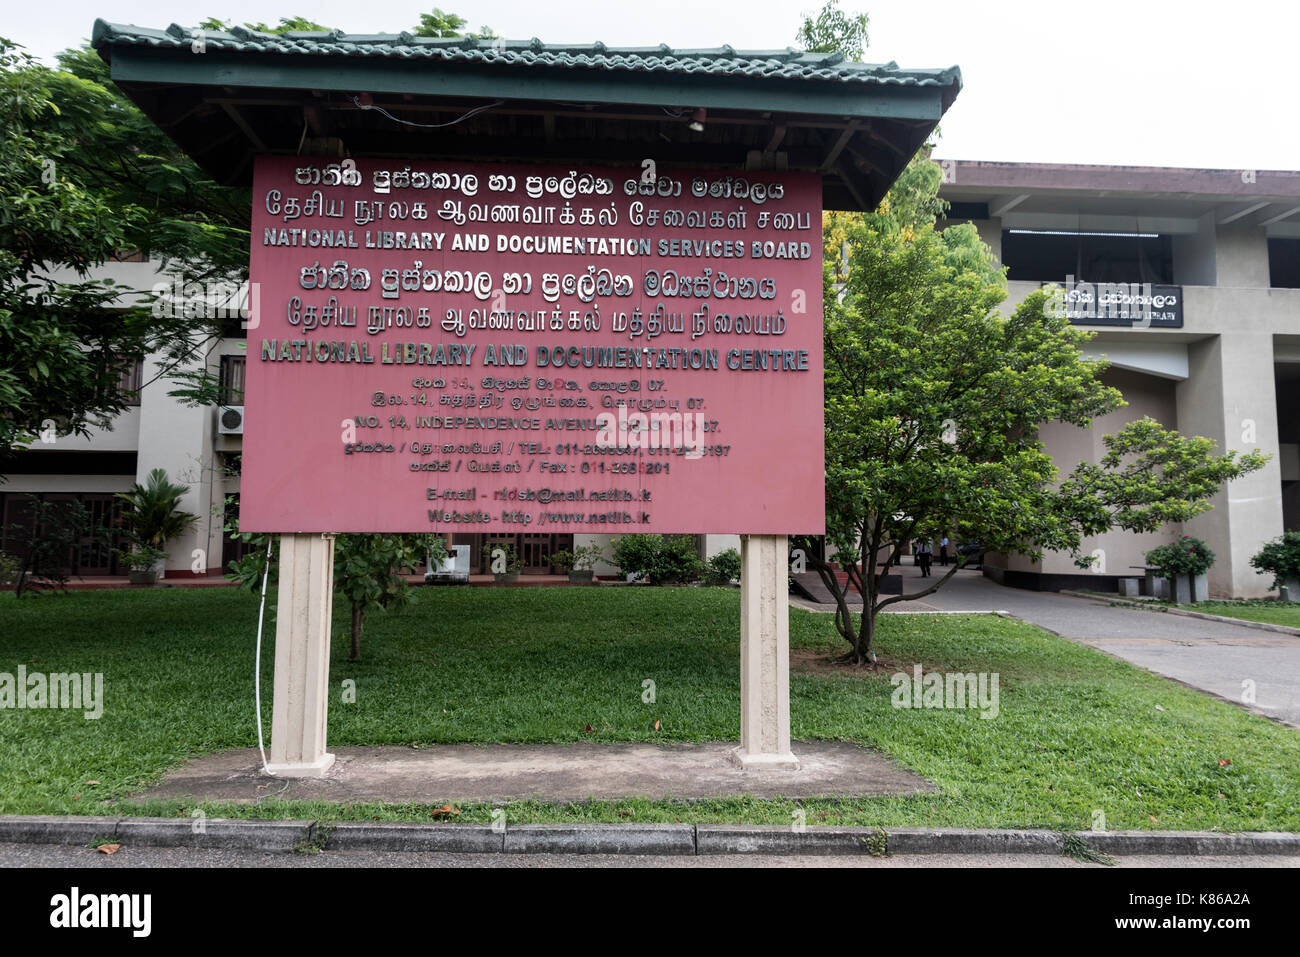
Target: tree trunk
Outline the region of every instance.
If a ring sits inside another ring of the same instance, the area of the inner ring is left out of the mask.
[[[874,603],[874,593],[869,600],[864,595],[864,605],[857,643],[855,647],[856,660],[858,664],[873,664],[873,646],[876,624],[876,618],[873,607]],[[874,587],[870,590],[874,592]]]
[[[864,568],[863,580],[864,590],[862,594],[863,606],[859,627],[855,636],[853,658],[854,664],[867,665],[872,664],[872,648],[875,632],[875,616],[874,612],[878,586],[874,565],[869,572]],[[869,559],[874,560],[876,555],[872,554]]]
[[[364,608],[358,604],[353,604],[351,611],[351,660],[355,661],[360,659],[360,645],[364,621]]]

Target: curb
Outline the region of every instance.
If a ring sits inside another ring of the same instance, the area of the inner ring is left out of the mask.
[[[627,854],[660,855],[693,855],[697,854],[695,826],[686,824],[626,824],[604,825],[528,824],[506,827],[504,834],[504,852],[510,853]]]
[[[888,852],[886,833],[879,828],[861,827],[807,826],[797,830],[791,826],[774,825],[696,825],[697,855],[702,856],[744,854],[799,855],[820,856],[865,854],[879,856]]]
[[[529,824],[498,827],[494,825],[387,822],[339,822],[328,824],[303,820],[253,820],[4,815],[0,817],[0,843],[74,845],[112,838],[130,846],[213,848],[290,852],[298,849],[465,853],[543,853],[705,856],[736,854],[816,856],[975,854],[1062,854],[1067,833],[1048,830],[963,829],[758,825],[623,824]],[[1300,832],[1114,831],[1075,832],[1094,852],[1124,855],[1300,856]]]
[[[339,822],[320,829],[324,834],[324,847],[333,850],[366,850],[468,853],[501,852],[505,850],[505,828],[493,831],[492,826],[448,823],[426,824],[395,822]]]
[[[1062,590],[1057,594],[1098,602],[1185,617],[1196,618],[1226,624],[1238,625],[1249,628],[1300,637],[1300,628],[1217,615],[1164,605],[1130,601],[1119,595],[1113,597],[1086,593],[1070,590]]]
[[[995,830],[897,828],[888,831],[888,845],[890,853],[920,854],[1062,854],[1065,845],[1064,833],[1044,830]],[[1300,841],[1296,851],[1300,854]]]

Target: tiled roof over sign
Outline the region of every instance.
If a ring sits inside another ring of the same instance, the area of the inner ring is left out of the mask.
[[[900,69],[895,63],[867,64],[795,49],[628,47],[487,38],[424,38],[409,34],[349,34],[338,31],[264,33],[237,26],[222,32],[176,25],[157,29],[95,21],[91,43],[110,67],[112,82],[219,183],[246,185],[256,156],[314,154],[476,161],[636,165],[653,156],[698,168],[791,170],[817,173],[822,181],[825,209],[874,209],[911,157],[922,147],[963,87],[959,69]]]
[[[730,47],[676,50],[664,44],[652,47],[609,47],[600,42],[581,45],[544,43],[538,39],[522,40],[417,37],[411,34],[346,34],[341,31],[270,34],[235,26],[230,32],[206,31],[174,24],[162,30],[96,21],[92,38],[94,47],[136,45],[164,48],[190,48],[199,41],[208,49],[236,52],[383,58],[629,72],[798,80],[879,85],[949,87],[961,88],[959,68],[903,70],[894,63],[870,64],[848,61],[839,54],[809,53],[792,48],[773,50],[736,50]]]

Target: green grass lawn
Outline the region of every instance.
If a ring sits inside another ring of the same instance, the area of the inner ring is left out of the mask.
[[[1222,601],[1208,601],[1192,604],[1182,604],[1175,607],[1211,614],[1259,622],[1300,628],[1300,603],[1285,603],[1277,601],[1256,601],[1244,602]]]
[[[889,675],[794,673],[790,687],[795,739],[849,740],[881,750],[938,785],[935,796],[799,801],[810,824],[1087,828],[1098,809],[1109,827],[1300,831],[1300,734],[1031,626],[991,616],[886,616],[877,642],[880,657],[903,668],[999,672],[1002,681],[999,718],[981,721],[977,711],[907,710],[891,708]],[[418,589],[414,604],[398,613],[369,615],[361,663],[348,663],[343,610],[339,607],[331,675],[330,745],[528,742],[737,740],[739,735],[738,592],[732,589],[444,589]],[[190,756],[256,745],[251,677],[258,603],[233,588],[76,592],[20,601],[0,594],[0,671],[102,671],[106,709],[98,721],[65,711],[0,710],[0,813],[189,814],[179,802],[141,802],[132,795]],[[516,803],[506,810],[509,821],[583,820],[790,823],[795,802],[736,799],[693,802]],[[212,816],[429,819],[430,807],[264,802],[258,805],[205,805]],[[791,638],[795,649],[838,650],[831,617],[791,610]],[[264,715],[270,730],[271,642],[264,651]],[[488,805],[462,805],[458,821],[489,821]],[[343,679],[356,681],[356,704],[339,700]],[[654,705],[641,701],[646,677],[657,685]]]

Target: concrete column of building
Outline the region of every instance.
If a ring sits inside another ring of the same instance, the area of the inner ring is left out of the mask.
[[[1209,575],[1210,597],[1262,597],[1269,594],[1270,577],[1259,575],[1248,563],[1264,542],[1281,535],[1283,529],[1277,414],[1272,334],[1264,332],[1233,331],[1192,344],[1189,348],[1189,377],[1177,387],[1177,427],[1183,435],[1201,435],[1215,440],[1221,452],[1229,449],[1245,452],[1258,448],[1272,457],[1263,469],[1232,482],[1212,498],[1213,509],[1185,524],[1184,533],[1204,540],[1217,556]]]
[[[736,753],[737,760],[745,769],[791,769],[799,766],[790,744],[789,673],[788,537],[783,535],[743,535],[741,539],[741,744]]]
[[[326,752],[328,688],[332,608],[334,537],[318,534],[284,534],[280,536],[280,572],[278,594],[270,771],[284,777],[309,777],[323,775],[334,763],[334,755]]]
[[[197,566],[202,574],[210,567],[221,565],[219,550],[212,562],[212,530],[215,524],[220,542],[220,516],[213,516],[213,493],[212,412],[211,408],[186,406],[166,394],[175,383],[160,374],[165,359],[161,354],[154,354],[144,362],[142,381],[150,383],[141,390],[136,482],[146,484],[150,470],[160,468],[166,471],[169,481],[189,487],[179,504],[180,509],[199,516],[194,529],[167,543],[166,571],[171,575],[189,576]],[[201,367],[201,359],[182,368],[191,372]]]

